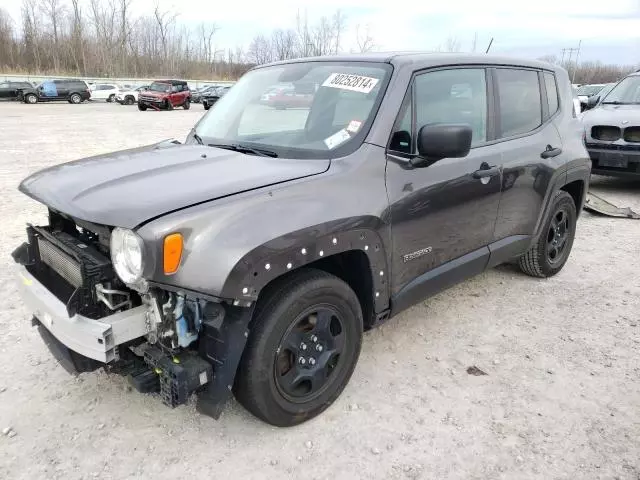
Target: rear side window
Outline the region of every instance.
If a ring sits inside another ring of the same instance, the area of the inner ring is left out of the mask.
[[[541,95],[537,71],[528,70],[500,68],[496,70],[498,87],[500,130],[501,138],[527,133],[539,127],[542,123],[542,116]]]
[[[559,104],[558,97],[557,85],[555,75],[549,72],[545,72],[543,73],[546,90],[549,116],[553,116],[558,109]]]

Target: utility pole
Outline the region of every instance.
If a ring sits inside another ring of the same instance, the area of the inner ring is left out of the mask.
[[[572,83],[574,83],[576,70],[577,70],[578,62],[581,46],[581,41],[580,39],[578,46],[576,54],[576,65],[573,71],[572,79]]]
[[[581,42],[581,40],[580,40],[578,48],[563,48],[562,51],[562,56],[561,65],[565,65],[564,61],[565,57],[565,54],[568,53],[568,59],[566,65],[567,65],[567,69],[571,68],[571,59],[573,55],[574,51],[579,53]],[[572,84],[573,82],[573,78],[575,78],[575,72],[576,68],[574,66],[572,74]],[[577,59],[578,57],[576,54],[576,62],[577,64]]]

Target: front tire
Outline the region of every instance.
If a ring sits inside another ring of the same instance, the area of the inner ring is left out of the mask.
[[[145,111],[147,110],[147,106],[143,104],[138,103],[140,104],[138,104],[138,109],[141,111]]]
[[[190,108],[190,100],[188,99],[186,99],[183,105],[184,110],[189,110]]]
[[[112,94],[107,98],[107,102],[109,103],[113,103],[115,100],[115,96],[116,95]]]
[[[311,269],[304,269],[277,281],[263,292],[257,306],[248,342],[236,378],[236,396],[242,405],[259,418],[275,426],[292,426],[313,418],[330,406],[340,394],[351,377],[360,353],[363,327],[362,311],[357,296],[345,282],[327,272]]]
[[[37,96],[35,94],[31,93],[26,95],[25,95],[24,99],[25,103],[30,104],[36,104],[38,100]]]
[[[203,104],[204,110],[208,110],[210,109],[210,105],[206,102],[203,102]]]
[[[552,200],[548,216],[541,232],[534,244],[519,260],[519,267],[525,273],[531,276],[543,278],[550,277],[556,274],[562,269],[570,254],[575,236],[577,215],[575,204],[572,197],[565,191],[559,190]]]
[[[80,95],[76,93],[75,93],[71,95],[69,99],[72,104],[80,104],[82,101],[82,99]]]
[[[173,106],[170,100],[168,98],[165,102],[165,106],[166,110],[173,110]]]

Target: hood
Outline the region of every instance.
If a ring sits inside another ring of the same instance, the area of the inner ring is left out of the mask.
[[[171,94],[168,92],[160,92],[148,90],[144,91],[139,92],[139,96],[140,95],[149,97],[160,98]]]
[[[587,128],[594,125],[607,125],[627,127],[628,126],[636,126],[640,125],[640,105],[601,105],[593,109],[585,111],[582,117],[582,121]]]
[[[329,168],[330,160],[306,160],[284,159],[256,156],[200,145],[184,145],[168,142],[96,156],[59,165],[39,171],[22,181],[19,190],[55,210],[80,219],[104,225],[133,228],[155,217],[200,203],[258,188],[322,173]]]

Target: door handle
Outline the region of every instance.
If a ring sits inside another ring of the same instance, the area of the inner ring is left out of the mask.
[[[562,149],[560,148],[555,148],[550,145],[547,145],[546,149],[540,154],[541,158],[546,159],[558,156],[562,153]]]
[[[487,178],[499,175],[501,169],[497,166],[489,166],[486,162],[482,162],[480,169],[472,173],[473,178],[480,179]]]

